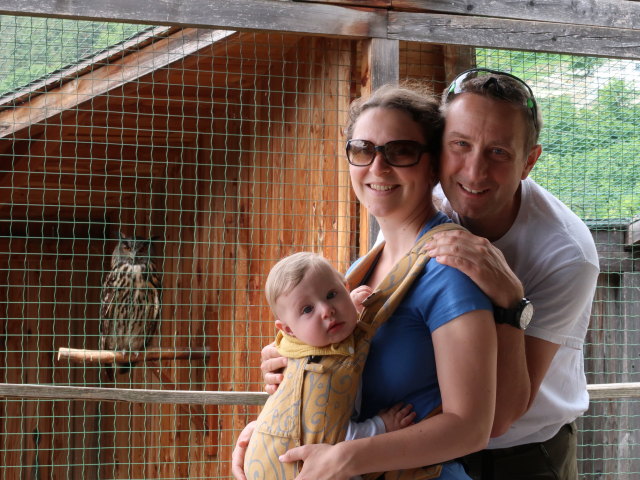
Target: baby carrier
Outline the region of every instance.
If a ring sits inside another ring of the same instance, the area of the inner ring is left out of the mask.
[[[322,348],[310,347],[306,349],[298,343],[296,358],[290,357],[282,381],[275,394],[270,396],[259,416],[246,453],[244,468],[248,480],[293,480],[300,471],[301,462],[281,463],[277,458],[290,449],[300,445],[320,443],[334,444],[344,440],[349,420],[353,413],[355,399],[371,341],[378,327],[390,317],[430,258],[427,254],[419,252],[425,243],[437,232],[463,228],[453,223],[445,223],[437,226],[424,234],[407,254],[392,269],[374,292],[363,302],[364,308],[353,334],[341,343]],[[347,277],[348,284],[352,286],[360,285],[377,260],[384,245],[380,244],[375,247],[357,263]],[[384,473],[384,480],[424,480],[439,477],[442,468],[440,464],[426,467]],[[367,480],[381,478],[382,472],[362,476]]]

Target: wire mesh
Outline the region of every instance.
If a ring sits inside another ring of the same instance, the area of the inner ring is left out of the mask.
[[[0,81],[1,190],[0,239],[0,283],[2,382],[159,390],[260,391],[259,352],[275,331],[262,293],[268,267],[281,257],[298,250],[317,250],[344,271],[359,252],[358,208],[350,190],[341,132],[350,100],[359,94],[363,51],[358,41],[268,33],[245,33],[0,16],[0,64],[9,74]],[[511,71],[525,79],[535,91],[546,123],[541,138],[545,153],[533,172],[534,179],[560,198],[591,226],[601,257],[602,271],[585,352],[589,383],[637,381],[639,294],[637,251],[627,241],[628,226],[640,212],[638,165],[640,143],[637,74],[640,62],[510,51],[455,48],[459,69],[474,64]],[[229,457],[238,431],[257,413],[256,407],[107,402],[86,400],[6,399],[1,401],[0,470],[5,478],[229,478]],[[181,358],[141,361],[125,373],[114,373],[82,354],[74,361],[58,358],[59,348],[99,349],[101,297],[120,234],[153,239],[154,257],[162,286],[160,323],[148,349]],[[594,402],[580,422],[580,467],[583,478],[633,478],[639,470],[637,399],[613,402]],[[453,47],[402,42],[400,76],[428,79],[438,92],[445,87]]]

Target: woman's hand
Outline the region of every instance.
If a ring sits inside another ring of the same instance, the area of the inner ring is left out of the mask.
[[[235,447],[232,454],[232,474],[236,480],[247,480],[244,471],[244,460],[246,455],[246,451],[252,434],[255,428],[256,421],[253,421],[247,424],[238,437]]]
[[[346,472],[348,463],[343,459],[340,459],[339,450],[339,445],[319,444],[313,444],[294,448],[280,456],[280,461],[284,463],[299,461],[303,461],[303,466],[299,474],[295,480],[348,480],[352,475]]]
[[[265,391],[271,395],[276,391],[283,378],[282,370],[287,366],[287,358],[280,355],[273,343],[264,347],[261,352],[261,357],[262,361],[261,365],[261,369],[265,383]]]
[[[501,251],[485,238],[474,235],[466,231],[456,230],[436,233],[432,240],[425,244],[423,250],[440,263],[457,269],[469,276],[491,300],[495,304],[504,308],[510,308],[517,304],[524,296],[524,290],[522,285],[507,263]]]

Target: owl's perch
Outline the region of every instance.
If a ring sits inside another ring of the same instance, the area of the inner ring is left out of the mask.
[[[62,361],[66,360],[73,363],[90,364],[131,364],[155,361],[183,359],[189,359],[193,360],[202,359],[207,359],[210,353],[208,349],[149,349],[139,352],[130,352],[126,353],[107,350],[97,350],[77,349],[61,347],[58,352],[57,360]]]

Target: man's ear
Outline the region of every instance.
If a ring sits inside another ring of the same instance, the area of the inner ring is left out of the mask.
[[[278,319],[276,319],[275,322],[275,326],[280,330],[289,335],[294,336],[293,333],[289,327]]]
[[[521,177],[522,180],[526,179],[533,168],[535,164],[539,158],[542,152],[542,145],[538,144],[532,147],[527,157],[526,162],[525,168],[523,170]]]

